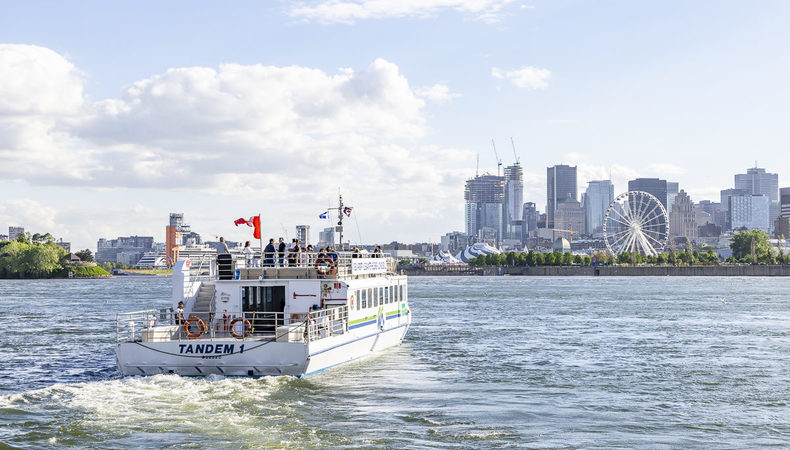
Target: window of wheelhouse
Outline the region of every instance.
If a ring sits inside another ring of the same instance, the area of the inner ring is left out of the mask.
[[[358,303],[357,310],[359,310],[361,305],[361,308],[366,308],[367,306],[367,289],[363,289],[360,291],[360,295]]]
[[[399,299],[398,292],[399,294],[399,286],[397,285],[395,286],[393,286],[393,302],[396,303]]]

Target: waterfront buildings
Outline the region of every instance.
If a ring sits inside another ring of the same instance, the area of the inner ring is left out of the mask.
[[[614,199],[614,187],[611,180],[588,181],[588,187],[583,195],[584,221],[584,233],[590,235],[602,235],[603,222],[607,209]]]
[[[323,229],[324,230],[319,232],[319,238],[318,247],[325,247],[329,245],[334,245],[335,237],[335,227],[328,227]]]
[[[520,164],[517,162],[510,166],[504,168],[504,174],[505,189],[504,196],[504,224],[505,232],[503,238],[510,239],[521,240],[522,231],[521,226],[517,221],[522,221],[523,189],[523,171]]]
[[[459,231],[455,231],[446,234],[441,237],[441,250],[456,255],[467,247],[472,244],[470,236],[465,233]]]
[[[584,231],[584,211],[580,202],[570,197],[557,202],[557,209],[555,212],[555,230],[562,232],[561,236],[566,236],[569,240],[573,240],[574,236],[580,236]]]
[[[769,233],[770,228],[769,219],[768,221],[770,202],[768,196],[762,195],[742,194],[744,195],[732,195],[729,197],[730,225],[730,229],[735,230],[740,228],[753,229],[760,229]]]
[[[694,205],[691,199],[684,190],[680,190],[680,192],[675,196],[671,211],[669,214],[670,226],[669,228],[671,237],[684,237],[694,240],[698,235],[698,228],[695,209]]]
[[[296,238],[298,239],[301,246],[305,247],[309,245],[310,233],[310,225],[296,225]]]
[[[767,173],[765,169],[755,167],[747,169],[747,174],[736,174],[734,177],[734,187],[752,195],[765,195],[768,199],[770,208],[766,211],[769,228],[772,228],[773,220],[780,216],[779,190],[778,185],[778,174],[772,173]]]
[[[24,227],[14,226],[9,226],[9,230],[8,239],[10,241],[16,240],[19,236],[24,234]]]
[[[556,228],[555,219],[555,214],[558,207],[559,201],[567,199],[577,200],[578,196],[577,189],[577,166],[556,165],[547,168],[547,228]]]
[[[104,238],[100,238],[97,243],[97,250],[95,254],[95,259],[97,263],[109,262],[133,265],[141,258],[144,253],[149,252],[153,250],[154,238],[151,236],[136,236],[120,237],[109,240]]]
[[[504,210],[505,177],[484,174],[467,180],[464,193],[465,205],[465,233],[470,236],[474,236],[480,242],[493,240],[496,244],[504,235],[504,228],[503,224]]]

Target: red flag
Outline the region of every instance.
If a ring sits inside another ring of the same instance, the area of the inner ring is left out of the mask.
[[[245,224],[251,227],[253,226],[248,220],[243,218],[240,218],[236,220],[235,219],[234,223],[237,227],[238,226],[242,224]]]
[[[259,215],[252,217],[252,226],[254,226],[254,230],[253,234],[254,238],[259,239],[261,238],[261,230],[260,219],[260,215]]]

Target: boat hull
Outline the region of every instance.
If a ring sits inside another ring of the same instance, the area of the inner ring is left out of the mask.
[[[314,374],[335,366],[371,355],[400,344],[408,329],[408,323],[383,330],[373,327],[366,327],[358,333],[341,335],[312,342],[308,344],[297,342],[279,342],[268,340],[238,340],[234,339],[190,340],[163,342],[122,342],[117,344],[117,362],[122,375],[151,375],[172,373],[187,376],[202,376],[214,374],[226,376],[277,376],[282,375],[301,376]]]

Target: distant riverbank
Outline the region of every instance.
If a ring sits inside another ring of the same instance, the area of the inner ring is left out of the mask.
[[[719,265],[697,266],[624,266],[620,265],[600,266],[546,266],[524,267],[494,266],[478,267],[456,266],[435,266],[415,267],[403,270],[404,274],[411,276],[493,276],[499,275],[520,276],[758,276],[762,277],[771,276],[790,276],[790,265]]]

